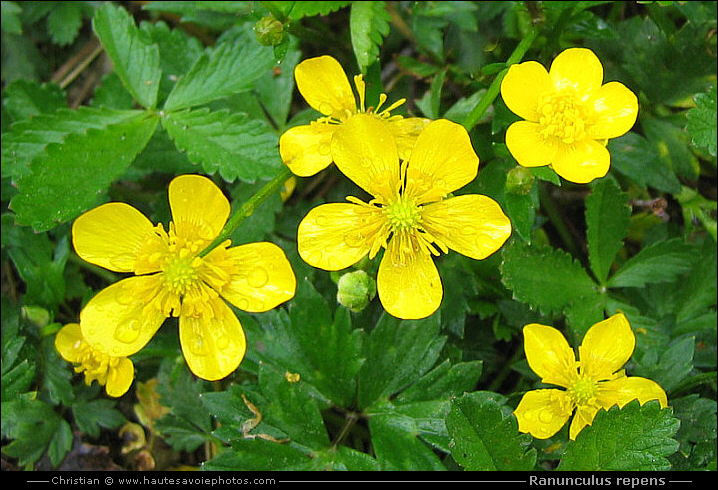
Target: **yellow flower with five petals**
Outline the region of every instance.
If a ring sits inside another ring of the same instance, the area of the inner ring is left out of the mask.
[[[55,336],[55,348],[66,361],[76,364],[75,371],[84,373],[85,382],[88,386],[95,380],[104,385],[108,395],[114,397],[122,396],[131,386],[134,376],[134,366],[131,360],[125,357],[118,357],[110,356],[93,348],[85,341],[79,324],[72,323],[64,326]]]
[[[338,169],[373,197],[369,204],[353,196],[347,197],[348,203],[328,203],[314,208],[303,219],[298,228],[298,249],[301,257],[312,266],[331,271],[347,268],[368,255],[371,260],[383,247],[385,251],[378,270],[377,288],[380,301],[388,313],[401,319],[417,319],[429,316],[439,307],[443,296],[442,282],[432,257],[450,249],[475,259],[484,259],[500,248],[512,232],[510,221],[495,201],[488,197],[474,194],[448,197],[451,193],[472,181],[477,175],[479,161],[466,130],[461,126],[446,120],[432,121],[419,135],[408,161],[401,161],[393,135],[385,131],[382,122],[366,115],[357,115],[347,122],[343,131],[332,140],[332,152]]]
[[[563,335],[553,327],[537,324],[526,325],[523,330],[526,358],[532,370],[541,377],[541,382],[562,387],[566,390],[552,389],[540,389],[527,392],[514,412],[518,420],[519,430],[540,439],[550,438],[565,425],[572,413],[576,411],[570,426],[569,434],[572,441],[584,427],[591,424],[597,412],[617,405],[621,408],[636,398],[641,404],[657,399],[663,409],[667,406],[667,398],[663,389],[654,381],[640,377],[628,377],[622,368],[632,355],[635,345],[635,337],[627,319],[621,312],[592,326],[586,333],[579,349],[578,361]]]
[[[242,326],[226,301],[244,311],[255,312],[266,311],[292,298],[296,287],[296,278],[284,252],[278,246],[267,242],[253,243],[231,247],[229,239],[201,257],[204,249],[218,236],[230,214],[229,202],[220,189],[208,178],[196,175],[183,175],[171,180],[168,193],[173,221],[166,232],[161,223],[155,226],[138,210],[124,203],[107,203],[89,211],[77,218],[72,229],[73,244],[78,255],[86,261],[116,272],[135,274],[105,288],[92,298],[79,314],[83,337],[94,348],[113,357],[129,356],[143,348],[169,316],[179,317],[179,336],[183,354],[192,372],[203,379],[216,380],[225,377],[238,367],[246,352],[246,342]]]
[[[610,166],[610,155],[606,147],[607,139],[619,137],[629,131],[636,121],[638,110],[638,99],[627,87],[619,82],[603,83],[603,65],[591,50],[583,48],[570,48],[559,54],[554,60],[548,72],[539,62],[529,61],[511,66],[501,84],[501,94],[508,108],[524,120],[513,123],[506,131],[506,145],[519,164],[526,167],[551,166],[557,174],[571,182],[586,183],[606,175]]]
[[[365,83],[362,75],[355,75],[354,80],[359,98],[358,107],[346,74],[337,60],[330,56],[322,56],[301,61],[294,70],[298,90],[310,106],[323,116],[309,124],[292,127],[282,134],[279,143],[280,154],[283,161],[295,175],[306,177],[314,175],[332,163],[331,146],[332,137],[343,128],[344,124],[357,114],[367,114],[387,123],[385,130],[394,134],[400,155],[403,159],[407,159],[418,133],[430,122],[426,118],[405,118],[399,115],[390,115],[391,111],[405,102],[404,98],[379,111],[387,98],[386,94],[381,94],[378,106],[374,108],[365,108]]]

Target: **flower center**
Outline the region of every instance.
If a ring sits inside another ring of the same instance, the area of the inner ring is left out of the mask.
[[[385,213],[390,224],[394,232],[405,232],[413,230],[417,228],[421,220],[421,213],[420,209],[413,201],[400,196],[396,201],[385,208]]]
[[[168,290],[178,295],[183,296],[197,281],[199,277],[197,270],[197,266],[201,259],[196,257],[189,256],[185,257],[178,256],[170,259],[163,269],[164,274],[165,284]]]
[[[569,388],[569,392],[575,401],[576,405],[581,406],[591,404],[595,399],[597,392],[597,383],[588,378],[581,377]]]
[[[108,371],[114,359],[115,359],[94,349],[83,341],[81,348],[80,364],[75,367],[75,371],[79,373],[84,372],[85,377],[87,382],[90,383],[94,380],[98,380],[101,384],[105,383]]]
[[[564,93],[545,95],[539,104],[538,112],[539,116],[539,122],[542,134],[546,137],[552,136],[561,139],[564,143],[569,144],[586,139],[586,112],[575,94],[562,92]]]

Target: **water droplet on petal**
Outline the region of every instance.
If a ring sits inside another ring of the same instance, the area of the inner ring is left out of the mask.
[[[361,233],[357,232],[347,233],[344,237],[344,243],[348,246],[354,248],[361,246],[364,241],[364,237]]]
[[[266,285],[269,279],[268,272],[262,266],[257,266],[252,269],[247,276],[247,280],[249,285],[254,288],[260,288]]]
[[[332,107],[329,103],[325,102],[321,102],[319,106],[319,110],[322,114],[326,115],[330,115],[333,111]]]
[[[135,342],[139,338],[140,334],[140,322],[136,320],[133,320],[125,324],[120,325],[115,331],[114,336],[115,339],[121,342],[129,344]]]
[[[216,343],[216,347],[219,349],[226,349],[229,345],[229,339],[226,335],[222,335],[217,339]]]
[[[553,421],[553,415],[550,411],[544,410],[538,414],[538,418],[540,422],[545,423],[549,423]]]

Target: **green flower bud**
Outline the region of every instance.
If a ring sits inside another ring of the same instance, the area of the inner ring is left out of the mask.
[[[518,195],[526,195],[530,193],[534,183],[535,177],[529,168],[518,166],[508,172],[505,187],[507,193]]]
[[[257,22],[254,27],[255,34],[260,44],[267,46],[275,46],[280,44],[284,38],[285,35],[284,30],[284,25],[270,14],[264,17]]]
[[[341,276],[337,284],[338,288],[337,297],[337,301],[343,306],[356,313],[362,311],[376,295],[376,283],[374,279],[362,270],[352,271]]]
[[[36,306],[22,306],[22,313],[27,320],[34,325],[40,328],[44,327],[50,323],[50,312],[42,307]]]

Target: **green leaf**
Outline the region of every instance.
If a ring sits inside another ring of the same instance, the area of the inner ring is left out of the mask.
[[[145,147],[155,130],[158,121],[157,117],[145,117],[141,115],[133,120],[107,127],[103,130],[90,129],[82,134],[69,134],[62,143],[49,144],[30,164],[30,172],[18,181],[18,194],[11,200],[11,209],[17,214],[17,223],[31,226],[39,231],[49,230],[59,222],[71,220],[96,203],[97,194],[105,190],[116,179],[121,176],[137,155]]]
[[[0,409],[2,413],[3,434],[13,440],[2,448],[3,453],[18,460],[19,466],[30,467],[41,458],[43,454],[47,451],[53,465],[57,467],[72,446],[72,432],[68,423],[64,420],[47,404],[39,400],[30,400],[23,397],[0,404]]]
[[[23,10],[18,6],[16,2],[10,1],[2,1],[1,4],[1,22],[2,20],[1,29],[3,33],[18,34],[22,34],[22,22],[18,16]]]
[[[684,114],[679,114],[670,118],[658,118],[646,117],[640,121],[648,140],[658,151],[659,159],[663,160],[677,175],[692,180],[697,179],[700,170],[698,160],[690,148],[691,137],[685,132],[686,120]]]
[[[627,235],[630,222],[631,209],[628,204],[628,196],[611,180],[602,178],[593,188],[591,193],[586,199],[586,219],[589,262],[594,273],[600,284],[605,284],[617,253],[623,246],[623,241]]]
[[[707,149],[708,153],[715,157],[717,153],[717,111],[718,103],[716,86],[712,86],[708,93],[699,93],[694,96],[696,107],[688,111],[687,116],[687,124],[686,129],[692,137],[692,144],[699,148]]]
[[[516,299],[545,311],[559,311],[573,301],[595,294],[595,284],[587,274],[581,265],[566,252],[548,247],[531,247],[515,240],[510,246],[504,247],[503,254],[504,260],[501,267],[503,283],[513,292]]]
[[[392,471],[441,471],[447,469],[432,450],[420,440],[417,433],[407,429],[407,422],[410,427],[414,425],[412,420],[404,417],[400,417],[390,414],[373,415],[369,421],[369,425],[372,437],[372,445],[381,470]]]
[[[607,147],[612,157],[612,168],[631,179],[642,187],[650,186],[658,190],[673,193],[679,192],[681,188],[680,182],[666,160],[660,157],[657,149],[643,137],[633,132],[629,132],[623,136],[609,140]]]
[[[304,452],[294,445],[284,444],[257,438],[250,440],[239,440],[233,443],[231,450],[226,450],[207,462],[202,463],[201,468],[205,470],[218,471],[295,471],[311,469],[312,459]]]
[[[57,246],[57,254],[53,256],[55,251],[48,235],[35,233],[30,228],[14,226],[7,232],[7,251],[26,287],[24,303],[42,306],[52,311],[56,311],[59,305],[65,298],[65,286],[64,271],[69,252],[67,238],[62,242],[63,246]]]
[[[680,275],[692,269],[695,247],[678,238],[657,242],[644,248],[634,256],[627,260],[609,280],[607,284],[610,288],[627,287],[642,287],[648,283],[672,282]]]
[[[124,416],[115,407],[115,401],[99,399],[85,402],[78,402],[72,405],[72,409],[75,421],[79,430],[93,438],[99,437],[101,428],[114,429],[120,426],[125,420]]]
[[[160,400],[162,404],[170,409],[170,413],[158,421],[170,416],[171,420],[164,427],[174,427],[178,424],[172,422],[178,419],[183,419],[182,428],[193,427],[196,433],[207,434],[212,430],[211,416],[206,410],[200,395],[207,390],[209,383],[192,375],[184,361],[178,362],[171,358],[164,359],[157,377],[159,382],[157,390],[160,395]]]
[[[308,359],[313,371],[307,374],[306,379],[325,395],[339,406],[351,406],[356,395],[356,377],[364,361],[361,351],[363,336],[363,331],[352,329],[350,312],[343,308],[338,308],[333,319],[324,300],[308,280],[300,281],[295,298],[300,302],[293,302],[289,310],[292,326],[302,347],[303,355]]]
[[[661,410],[658,401],[652,401],[641,406],[636,400],[619,409],[617,405],[607,411],[599,410],[591,425],[584,428],[573,441],[569,442],[557,470],[574,471],[646,471],[671,469],[667,458],[678,450],[678,443],[673,437],[679,428],[680,422],[672,416],[672,408]]]
[[[391,18],[383,1],[365,1],[361,2],[352,2],[349,23],[352,46],[361,72],[365,73],[368,66],[378,59],[379,50],[384,38],[389,32]]]
[[[211,112],[207,107],[202,109],[168,113],[163,119],[163,126],[179,149],[186,152],[190,161],[202,165],[206,173],[211,174],[218,172],[226,180],[231,182],[237,179],[252,182],[258,179],[268,179],[276,175],[280,168],[281,162],[277,149],[278,139],[275,133],[263,122],[251,120],[244,114],[231,114],[226,111]]]
[[[682,421],[675,438],[680,444],[680,450],[670,458],[674,470],[685,470],[708,469],[708,464],[716,458],[716,401],[700,397],[696,394],[670,401],[673,408],[675,417]]]
[[[329,446],[329,440],[320,411],[318,399],[314,395],[310,386],[301,380],[294,382],[287,379],[281,371],[262,363],[259,370],[259,383],[263,393],[268,399],[268,404],[257,406],[268,423],[283,430],[292,441],[316,449]]]
[[[4,107],[16,121],[28,119],[32,116],[45,113],[51,113],[59,109],[66,107],[66,97],[64,91],[55,83],[46,83],[40,84],[33,81],[20,79],[8,84],[5,90],[3,105]]]
[[[470,391],[476,386],[482,371],[483,361],[466,362],[452,365],[446,360],[433,369],[396,397],[396,403],[402,404],[410,402],[448,399],[454,396],[458,396],[465,392]]]
[[[670,392],[680,384],[694,368],[693,361],[696,339],[691,336],[676,339],[668,345],[662,345],[648,350],[639,361],[633,374],[650,379],[658,383],[666,392]]]
[[[142,118],[144,114],[142,111],[123,111],[108,109],[93,109],[81,106],[78,110],[62,109],[50,114],[42,114],[25,121],[18,122],[13,125],[10,132],[4,134],[2,140],[2,178],[9,177],[16,181],[21,177],[31,172],[30,166],[33,159],[46,151],[46,147],[52,143],[64,143],[68,135],[73,134],[81,135],[92,129],[104,130],[107,126],[126,123]]]
[[[169,414],[156,421],[154,427],[173,448],[179,451],[184,451],[191,452],[195,450],[210,439],[209,435],[187,420],[188,419]]]
[[[3,369],[1,383],[1,399],[3,403],[15,399],[19,394],[27,392],[35,377],[35,366],[25,359],[10,369],[5,369],[5,356],[3,356]]]
[[[157,45],[153,44],[146,34],[138,29],[133,19],[126,10],[111,3],[107,3],[97,11],[93,20],[93,27],[107,54],[112,61],[116,72],[126,88],[133,96],[138,103],[147,108],[153,108],[156,104],[161,75],[159,50]]]
[[[386,397],[401,390],[414,382],[433,367],[444,344],[446,339],[439,336],[441,325],[439,315],[435,314],[424,320],[399,320],[384,312],[365,343],[365,354],[366,360],[359,373],[358,402],[361,408],[368,407],[381,398]]]
[[[511,219],[513,230],[527,243],[531,243],[535,223],[536,211],[539,207],[539,192],[538,185],[534,185],[528,194],[522,195],[506,192],[504,197],[506,213]]]
[[[59,2],[54,5],[47,18],[47,27],[53,42],[54,43],[62,46],[71,44],[76,38],[82,26],[82,2]]]
[[[530,441],[530,436],[518,433],[518,424],[510,409],[504,405],[505,400],[502,396],[488,392],[474,392],[452,399],[450,412],[446,419],[447,428],[453,440],[451,453],[455,461],[468,470],[491,471],[527,471],[532,469],[536,461],[536,450],[528,448]]]
[[[270,47],[260,45],[254,36],[243,33],[231,40],[227,40],[208,50],[199,57],[186,74],[180,78],[166,100],[164,111],[175,111],[203,104],[251,89],[256,81],[275,65],[274,56]]]
[[[351,1],[276,1],[272,3],[292,19],[297,20],[307,17],[321,15],[327,15],[344,7],[352,3]]]

